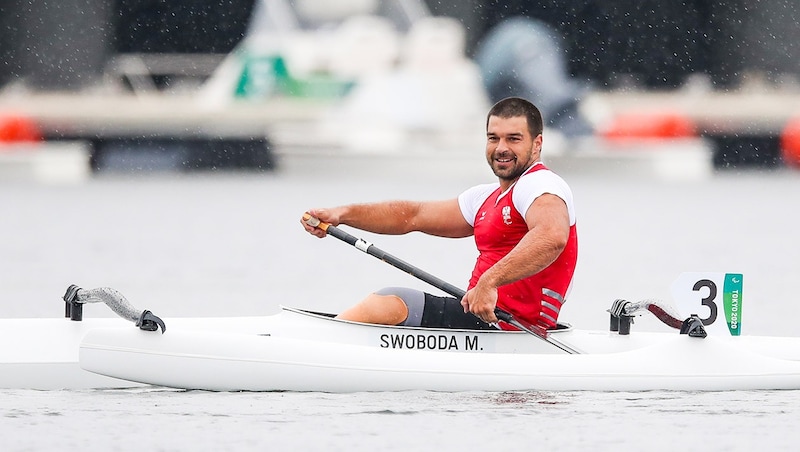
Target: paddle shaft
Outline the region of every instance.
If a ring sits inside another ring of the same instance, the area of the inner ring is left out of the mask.
[[[372,244],[354,236],[336,227],[305,214],[303,218],[305,222],[311,226],[323,229],[330,235],[353,246],[361,251],[379,259],[459,299],[463,298],[466,292],[459,288],[392,255],[376,247]],[[516,319],[509,313],[499,308],[495,308],[494,313],[498,319],[549,343],[554,346],[570,354],[579,354],[579,351],[550,336],[546,329],[536,325]]]

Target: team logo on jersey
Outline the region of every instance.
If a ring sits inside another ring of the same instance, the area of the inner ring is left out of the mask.
[[[480,216],[479,216],[477,221],[481,221],[484,220],[486,213],[486,211],[482,211],[481,213],[480,211]]]
[[[509,226],[512,222],[511,219],[511,207],[509,206],[504,206],[501,211],[504,223]]]

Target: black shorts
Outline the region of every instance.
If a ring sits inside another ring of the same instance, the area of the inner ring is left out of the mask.
[[[481,320],[470,313],[464,313],[460,300],[453,297],[441,297],[425,293],[425,301],[420,326],[424,327],[435,328],[469,329],[476,330],[496,330],[496,327]]]

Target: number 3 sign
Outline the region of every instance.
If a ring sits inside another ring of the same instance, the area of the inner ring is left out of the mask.
[[[738,273],[684,273],[672,284],[672,293],[678,309],[682,316],[686,317],[696,313],[701,319],[708,332],[712,334],[729,334],[738,337],[741,333],[742,295],[743,275]]]

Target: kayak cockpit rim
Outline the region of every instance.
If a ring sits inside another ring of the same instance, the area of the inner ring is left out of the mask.
[[[449,328],[414,327],[402,325],[383,325],[364,323],[335,318],[335,314],[291,307],[283,305],[279,305],[281,311],[322,320],[337,322],[367,327],[382,328],[391,328],[438,332],[460,332],[465,333],[474,332],[477,330]],[[573,331],[573,327],[570,323],[559,322],[556,329],[547,330],[549,334],[556,334]],[[488,333],[492,334],[497,333],[524,334],[530,334],[519,330],[513,331],[498,329],[496,330],[479,330],[483,333]]]

